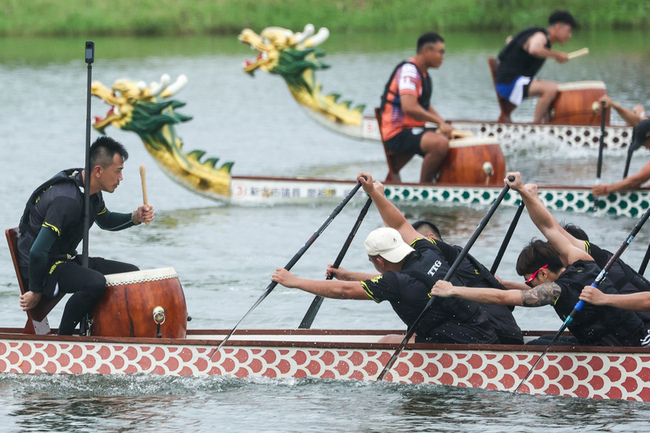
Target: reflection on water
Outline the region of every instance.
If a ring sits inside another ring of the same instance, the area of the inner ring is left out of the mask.
[[[138,376],[1,376],[0,381],[0,421],[4,431],[340,431],[508,431],[643,430],[648,426],[647,404],[516,395],[471,389],[316,380],[245,380],[219,377],[189,378]],[[152,81],[164,73],[189,75],[189,84],[176,97],[187,104],[181,111],[194,119],[176,128],[188,151],[196,148],[234,163],[234,175],[307,175],[354,178],[359,171],[368,171],[381,180],[386,174],[383,151],[377,143],[354,141],[331,133],[310,121],[294,102],[281,78],[259,72],[254,79],[241,72],[241,62],[252,54],[233,37],[161,39],[97,38],[93,77],[108,86],[117,78]],[[144,269],[174,266],[184,287],[192,328],[231,328],[259,297],[276,266],[283,266],[329,215],[334,205],[285,206],[252,208],[222,206],[186,191],[162,174],[135,134],[108,128],[107,133],[126,144],[130,154],[119,189],[104,197],[111,211],[132,211],[141,201],[138,165],[148,164],[148,197],[158,213],[154,224],[117,233],[91,230],[91,254],[132,262]],[[0,93],[6,96],[0,105],[1,195],[0,227],[16,226],[26,199],[36,185],[62,168],[83,165],[86,69],[83,59],[83,40],[0,40]],[[546,64],[541,76],[562,81],[604,80],[611,95],[627,107],[639,102],[650,105],[646,82],[650,64],[643,34],[593,33],[576,32],[566,51],[589,46],[592,53],[566,65]],[[318,72],[326,93],[336,92],[371,111],[394,64],[412,54],[414,41],[409,35],[333,35],[323,46],[331,69]],[[499,115],[485,57],[497,53],[506,34],[445,34],[448,52],[442,69],[433,72],[435,106],[446,118],[495,119]],[[527,180],[542,183],[591,185],[595,177],[596,156],[580,149],[571,152],[543,140],[506,157],[508,169],[521,170]],[[388,305],[366,302],[326,300],[313,325],[319,328],[404,328]],[[363,204],[349,204],[293,268],[297,276],[323,279],[326,264],[334,261]],[[314,297],[279,286],[248,318],[243,328],[295,328]],[[465,244],[485,214],[484,207],[442,206],[403,206],[407,218],[434,220],[449,243]],[[583,227],[600,246],[616,250],[635,223],[634,219],[558,213],[557,217]],[[21,326],[26,318],[17,306],[18,288],[6,247],[0,249],[0,326]],[[471,251],[473,255],[490,266],[516,209],[498,209]],[[498,272],[503,279],[519,279],[514,270],[517,253],[538,232],[524,213]],[[370,211],[342,264],[345,268],[371,271],[361,240],[382,222],[374,209]],[[557,329],[560,323],[551,308],[516,309],[514,315],[523,329]],[[625,253],[624,260],[638,268],[650,238],[649,230],[642,230]],[[606,153],[603,180],[608,182],[621,177],[625,156]],[[632,172],[648,161],[647,151],[635,153]],[[92,101],[93,114],[105,114],[107,105]],[[405,168],[405,176],[418,175],[418,161]],[[58,326],[61,304],[50,315],[51,324]],[[532,117],[531,104],[518,110],[521,118]]]

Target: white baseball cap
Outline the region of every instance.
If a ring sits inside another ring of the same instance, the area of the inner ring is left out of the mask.
[[[398,263],[404,259],[407,255],[415,250],[404,242],[399,232],[392,228],[386,227],[382,227],[371,232],[367,237],[364,244],[366,251],[369,256],[380,256],[388,261],[392,263]]]

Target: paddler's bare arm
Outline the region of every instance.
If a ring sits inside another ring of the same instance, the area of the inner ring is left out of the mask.
[[[537,194],[533,194],[534,188],[528,186],[524,186],[519,172],[511,172],[506,175],[505,182],[514,190],[519,193],[528,211],[531,220],[560,254],[561,257],[569,263],[573,263],[578,260],[594,260],[584,251],[584,246],[578,247],[568,240],[562,232],[559,224],[550,212],[541,201]],[[509,180],[510,176],[514,176],[514,181]]]
[[[361,182],[363,189],[373,201],[386,226],[396,229],[400,234],[405,242],[409,244],[414,240],[422,236],[406,219],[399,209],[385,197],[383,190],[383,185],[379,182],[375,182],[370,174],[366,173],[360,173],[357,178],[357,181]]]
[[[331,263],[329,264],[326,272],[326,277],[330,277],[335,278],[342,281],[361,281],[374,278],[380,275],[379,273],[370,273],[349,271],[346,269],[341,267],[337,268],[333,268]]]
[[[489,304],[515,306],[537,307],[552,304],[559,297],[561,290],[557,284],[553,283],[547,283],[541,284],[528,291],[514,290],[504,290],[489,288],[478,288],[457,286],[453,286],[449,281],[438,280],[431,290],[431,295],[445,297],[456,297],[481,303]]]
[[[604,184],[596,185],[592,188],[592,194],[595,196],[600,196],[608,194],[611,192],[624,191],[639,188],[644,183],[650,179],[650,163],[648,163],[637,173],[615,183],[607,185]]]
[[[320,280],[314,280],[304,279],[296,277],[284,268],[277,268],[272,277],[272,281],[289,288],[295,288],[317,295],[324,297],[338,299],[371,300],[364,290],[360,281]]]
[[[612,100],[609,96],[605,95],[598,100],[604,102],[606,108],[614,108],[623,120],[629,125],[633,127],[637,126],[642,119],[642,117],[632,111],[625,108],[620,105]]]
[[[627,310],[640,312],[645,311],[650,311],[650,292],[643,292],[628,294],[606,294],[600,291],[599,289],[592,286],[587,286],[583,288],[579,299],[590,304],[595,305],[615,307]]]

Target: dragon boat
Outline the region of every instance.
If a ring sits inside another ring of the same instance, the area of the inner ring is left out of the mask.
[[[231,174],[233,162],[219,163],[219,157],[207,157],[204,150],[184,151],[184,142],[174,126],[188,121],[192,118],[177,111],[186,104],[172,98],[189,80],[182,74],[172,83],[171,77],[163,75],[159,82],[148,84],[118,78],[109,89],[99,81],[92,82],[91,93],[111,106],[105,118],[96,117],[93,127],[102,134],[109,126],[137,133],[147,150],[168,177],[190,191],[218,202],[234,205],[269,205],[299,203],[322,203],[338,201],[348,195],[355,185],[354,180],[292,177],[235,176]],[[452,140],[449,155],[437,183],[428,185],[400,182],[398,172],[404,161],[395,161],[386,153],[389,166],[397,170],[385,184],[385,193],[391,200],[418,205],[447,203],[453,205],[490,205],[498,195],[503,186],[502,180],[505,176],[505,161],[498,142],[494,137],[468,137]],[[571,212],[593,212],[595,203],[589,187],[539,186],[540,197],[550,209]],[[650,205],[650,190],[642,190],[611,194],[598,200],[596,210],[609,214],[634,217],[643,213]],[[509,193],[502,203],[516,207],[519,203],[518,195]]]
[[[61,298],[44,299],[33,309],[27,311],[27,322],[23,328],[0,328],[0,372],[16,374],[151,374],[177,376],[199,376],[264,377],[276,379],[299,378],[375,381],[396,349],[396,344],[382,341],[385,335],[403,334],[404,330],[282,329],[240,329],[220,348],[221,343],[231,334],[230,330],[188,329],[189,318],[183,289],[179,278],[173,267],[107,275],[105,293],[77,336],[59,336],[49,325],[47,315]],[[617,399],[650,402],[650,348],[556,346],[552,348],[517,392],[600,399]],[[428,344],[414,343],[407,345],[383,380],[394,383],[444,385],[514,392],[540,355],[541,346]],[[25,291],[17,260],[17,228],[5,230],[21,294]],[[527,332],[525,340],[553,332]]]
[[[60,336],[49,326],[48,315],[63,297],[43,298],[35,308],[26,312],[27,320],[23,328],[0,328],[0,372],[15,374],[151,374],[175,376],[199,376],[264,377],[276,379],[298,378],[375,381],[395,351],[396,345],[381,338],[388,335],[405,334],[403,330],[288,329],[238,329],[234,334],[229,329],[188,329],[189,318],[183,288],[176,270],[169,267],[107,275],[105,293],[75,336]],[[617,399],[650,402],[650,348],[556,346],[552,348],[517,392],[600,399]],[[407,344],[383,381],[396,383],[442,385],[514,392],[540,355],[542,346],[425,344]],[[17,257],[18,229],[13,227],[5,232],[20,291],[24,294],[26,286],[20,275]],[[553,332],[525,332],[525,341]]]
[[[365,106],[361,104],[354,106],[351,101],[340,101],[341,95],[336,93],[322,94],[323,84],[316,78],[316,71],[330,68],[322,61],[326,53],[317,47],[329,37],[329,30],[321,27],[316,34],[314,25],[308,24],[302,32],[295,32],[281,27],[268,27],[262,30],[259,35],[250,29],[244,29],[238,37],[241,42],[250,46],[259,53],[254,61],[246,61],[242,70],[252,76],[259,70],[282,77],[297,103],[312,120],[328,129],[354,139],[381,141],[380,129],[376,117],[363,114]],[[532,138],[541,137],[574,148],[598,149],[601,135],[601,112],[598,99],[606,94],[606,84],[600,81],[581,81],[560,84],[560,92],[549,112],[549,123],[544,124],[511,122],[509,114],[515,107],[496,95],[502,113],[497,120],[452,120],[451,124],[458,130],[481,136],[495,137],[503,147],[515,149],[530,145]],[[614,150],[627,148],[631,140],[632,127],[609,124],[609,112],[606,112],[604,142],[606,148]],[[488,63],[494,79],[496,60],[488,57]]]

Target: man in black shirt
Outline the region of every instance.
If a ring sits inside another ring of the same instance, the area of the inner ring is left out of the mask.
[[[22,310],[30,310],[38,304],[42,296],[55,297],[60,293],[73,293],[66,305],[59,329],[60,335],[71,335],[83,316],[90,311],[101,297],[106,283],[104,275],[139,270],[132,265],[96,257],[89,258],[89,268],[83,267],[75,249],[83,238],[84,226],[84,181],[86,173],[81,169],[70,169],[60,173],[36,189],[28,201],[20,223],[20,235],[18,241],[19,255],[18,259],[23,279],[29,289],[18,299]],[[154,218],[153,206],[143,205],[131,213],[113,213],[106,208],[101,191],[112,193],[122,180],[122,170],[128,154],[122,145],[109,137],[99,137],[90,148],[90,225],[96,221],[100,228],[113,231],[120,230],[145,222],[151,222]]]
[[[549,18],[549,28],[529,27],[523,30],[511,39],[498,55],[499,64],[495,75],[496,89],[499,95],[518,107],[524,98],[535,96],[539,97],[534,116],[533,123],[541,123],[547,121],[548,111],[558,92],[557,83],[545,80],[533,79],[547,58],[553,58],[559,63],[564,63],[569,60],[567,54],[550,49],[553,43],[565,44],[571,37],[573,30],[577,25],[570,13],[565,11],[555,11]]]

